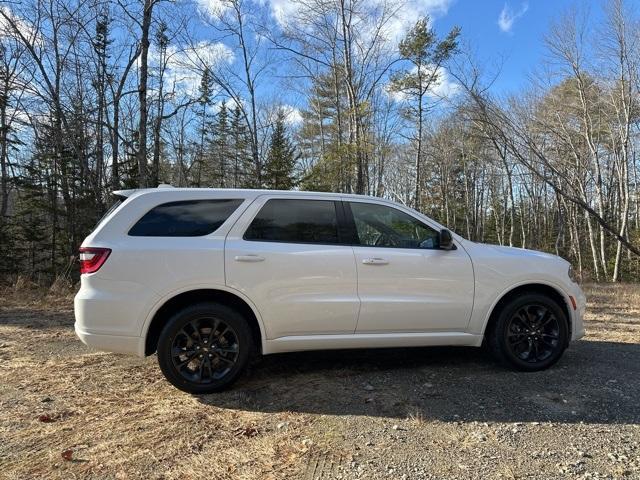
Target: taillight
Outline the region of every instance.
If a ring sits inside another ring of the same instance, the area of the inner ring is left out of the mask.
[[[107,248],[87,247],[81,247],[79,250],[80,272],[82,274],[89,274],[98,271],[105,262],[112,250]]]

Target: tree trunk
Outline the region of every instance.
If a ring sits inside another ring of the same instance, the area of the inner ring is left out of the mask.
[[[146,188],[148,185],[147,162],[147,119],[148,115],[147,104],[148,63],[148,54],[150,43],[149,37],[152,18],[152,12],[155,4],[155,0],[144,0],[143,16],[140,45],[140,59],[139,82],[138,94],[140,113],[139,111],[138,145],[137,157],[138,171],[138,184],[140,188]]]
[[[8,185],[8,172],[7,168],[8,158],[8,131],[9,129],[7,115],[7,109],[9,86],[8,74],[3,80],[2,90],[0,92],[0,230],[3,226],[7,215],[9,194]]]

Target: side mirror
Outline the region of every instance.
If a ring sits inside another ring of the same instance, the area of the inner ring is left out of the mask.
[[[448,229],[441,229],[439,236],[439,248],[443,250],[450,250],[455,248],[455,247],[451,233]]]

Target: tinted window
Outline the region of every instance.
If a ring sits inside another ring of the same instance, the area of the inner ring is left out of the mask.
[[[108,216],[120,206],[126,198],[117,197],[115,201],[107,210],[101,217],[96,224],[94,228],[94,230],[98,228],[107,217]]]
[[[244,240],[273,241],[299,243],[319,243],[328,244],[339,243],[338,234],[338,226],[335,201],[271,199],[267,201],[244,234]]]
[[[354,202],[349,204],[352,211],[360,244],[367,246],[405,248],[419,248],[432,249],[439,248],[439,235],[437,231],[427,226],[413,217],[397,209],[383,205]]]
[[[218,229],[244,200],[238,199],[231,200],[202,200],[180,201],[167,203],[156,206],[141,218],[129,231],[129,235],[134,236],[190,237],[207,235]]]

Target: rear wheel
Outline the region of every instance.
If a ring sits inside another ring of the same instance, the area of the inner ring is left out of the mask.
[[[556,363],[563,353],[568,343],[568,327],[566,315],[562,308],[552,299],[544,295],[533,293],[529,293],[516,297],[505,304],[487,338],[489,346],[493,353],[502,363],[522,371],[536,371],[545,369]]]
[[[250,353],[253,349],[253,341],[250,329],[242,315],[227,306],[211,302],[203,302],[188,307],[178,312],[171,317],[160,334],[157,352],[159,365],[166,378],[175,386],[184,391],[197,394],[221,391],[231,385],[239,376],[246,366]]]

